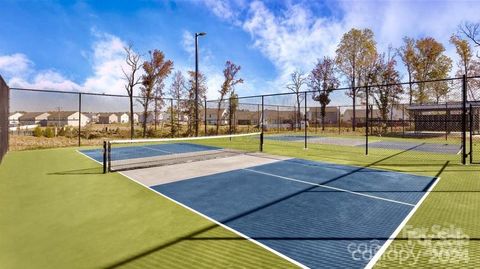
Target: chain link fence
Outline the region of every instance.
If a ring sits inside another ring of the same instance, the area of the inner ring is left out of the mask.
[[[0,75],[0,162],[1,162],[9,147],[9,132],[8,134],[9,126],[9,109],[10,91],[8,87],[2,77]]]
[[[263,131],[265,147],[320,150],[335,152],[342,151],[363,154],[396,154],[423,161],[455,156],[457,160],[464,162],[469,158],[471,163],[480,163],[480,78],[473,77],[381,85],[362,86],[355,89],[355,100],[351,88],[329,89],[328,98],[320,98],[320,92],[293,92],[253,96],[235,97],[227,96],[221,100],[199,100],[198,105],[192,100],[164,98],[153,98],[147,101],[139,96],[132,97],[132,108],[128,96],[103,94],[66,92],[12,88],[10,103],[12,113],[9,118],[11,140],[9,145],[13,149],[40,148],[57,146],[100,145],[103,140],[136,137],[178,137],[249,133]]]

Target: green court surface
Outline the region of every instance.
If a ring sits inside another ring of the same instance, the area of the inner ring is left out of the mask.
[[[0,168],[0,202],[2,206],[0,217],[0,263],[5,268],[81,268],[122,266],[140,268],[214,268],[286,268],[295,266],[284,259],[139,185],[116,173],[102,174],[100,165],[78,153],[76,148],[66,148],[17,152],[9,152]],[[480,204],[480,166],[464,166],[459,163],[459,155],[439,154],[414,155],[404,151],[375,149],[366,157],[362,148],[310,144],[308,149],[301,149],[294,143],[290,144],[276,141],[266,141],[264,148],[266,153],[327,162],[441,177],[440,181],[404,227],[428,229],[435,225],[460,229],[467,239],[450,238],[441,242],[453,244],[461,243],[468,256],[468,263],[437,259],[432,264],[432,256],[425,254],[425,239],[407,237],[401,232],[386,252],[409,244],[416,260],[399,261],[390,257],[382,259],[375,266],[381,268],[430,267],[440,266],[464,268],[480,263],[480,212],[477,208]],[[222,146],[212,139],[211,146]]]

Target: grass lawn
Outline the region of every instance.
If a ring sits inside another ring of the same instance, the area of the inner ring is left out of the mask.
[[[107,267],[119,265],[138,268],[210,268],[279,267],[286,268],[294,266],[283,259],[223,228],[131,181],[116,173],[101,174],[101,167],[92,161],[77,153],[73,148],[9,152],[0,167],[0,201],[2,211],[0,215],[0,263],[2,268],[80,268]]]
[[[106,267],[120,265],[135,267],[171,268],[202,267],[256,268],[260,267],[279,268],[293,267],[293,265],[258,246],[144,188],[116,173],[103,175],[99,165],[77,153],[74,148],[10,152],[0,167],[0,202],[2,206],[0,217],[0,263],[6,268],[65,268]],[[441,242],[467,243],[469,263],[443,264],[449,267],[466,267],[480,264],[480,209],[480,183],[479,166],[461,166],[457,155],[405,152],[395,150],[371,149],[369,156],[364,156],[364,148],[311,144],[307,150],[302,149],[303,142],[292,142],[265,140],[264,150],[268,153],[320,161],[391,170],[429,176],[441,176],[440,181],[408,223],[414,227],[431,229],[433,225],[453,226],[462,230],[471,240],[445,240]],[[418,239],[412,251],[420,254],[415,265],[412,260],[402,263],[394,259],[383,259],[376,266],[386,268],[414,266],[434,267],[442,264],[432,264],[431,256],[423,255],[426,249],[421,243],[426,241]],[[407,244],[404,236],[401,232],[389,249]],[[220,146],[224,141],[213,141],[209,144]]]

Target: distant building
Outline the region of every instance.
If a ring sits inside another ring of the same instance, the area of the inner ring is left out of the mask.
[[[337,124],[340,118],[339,109],[338,107],[331,107],[327,106],[325,109],[325,124]],[[308,113],[307,112],[307,117],[311,123],[321,123],[322,121],[321,111],[321,107],[310,107]]]
[[[19,118],[25,114],[22,112],[12,112],[14,113],[10,113],[8,118],[9,122],[9,126],[15,126],[19,125]]]
[[[219,123],[221,125],[227,125],[228,123],[227,110],[221,107],[219,111],[217,108],[207,108],[206,111],[206,116],[207,124],[214,125],[218,124],[217,123],[218,114],[219,116],[220,114]],[[205,120],[205,116],[203,115],[201,116],[202,120]]]
[[[97,122],[101,124],[109,124],[118,123],[119,121],[117,114],[113,113],[100,113],[98,117],[98,121]]]
[[[45,112],[27,112],[18,118],[19,125],[34,125],[47,126],[48,119],[49,113]]]
[[[79,125],[83,127],[83,126],[87,125],[90,120],[87,116],[76,111],[52,111],[54,112],[49,112],[49,114],[47,118],[47,125],[49,126],[53,126],[60,127],[69,126],[78,127]]]
[[[97,123],[99,119],[99,114],[101,113],[87,112],[82,114],[86,115],[90,120],[89,123]]]
[[[125,113],[116,113],[116,114],[118,118],[118,122],[121,123],[128,123],[129,121],[129,114]]]
[[[392,110],[389,110],[388,116],[387,120],[396,121],[400,121],[403,119],[407,119],[407,115],[402,111],[403,107],[399,106],[395,106]],[[357,108],[356,111],[356,116],[355,116],[357,124],[364,124],[366,120],[366,110],[363,106],[363,108]],[[347,123],[351,123],[353,118],[353,109],[346,109],[343,114],[342,117],[343,122]],[[375,108],[369,111],[370,114],[369,117],[372,120],[381,120],[382,118],[381,114],[379,109]]]

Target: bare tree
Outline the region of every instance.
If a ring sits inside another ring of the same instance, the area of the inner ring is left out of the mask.
[[[220,90],[219,91],[220,96],[218,106],[217,113],[217,117],[216,132],[218,135],[221,118],[221,106],[226,95],[233,90],[235,85],[238,84],[243,83],[243,79],[239,78],[238,80],[236,77],[238,72],[240,71],[241,67],[236,65],[232,62],[231,61],[227,61],[225,65],[225,69],[223,70],[224,78],[224,82],[223,82]]]
[[[195,102],[195,94],[196,90],[195,85],[195,71],[188,71],[187,101],[187,105],[186,110],[188,114],[188,130],[187,128],[188,135],[194,134],[194,130],[196,126],[195,117],[195,111],[196,107]],[[206,93],[208,88],[207,85],[206,77],[203,73],[199,72],[198,75],[198,95],[199,97],[198,102],[198,106],[199,112],[204,107],[204,102],[206,99]]]
[[[462,33],[476,45],[476,46],[480,46],[480,23],[476,23],[466,22],[462,25],[460,25],[459,29],[461,33]],[[478,53],[477,56],[478,57],[479,57]]]
[[[142,77],[142,86],[140,89],[140,94],[141,98],[139,101],[143,107],[143,137],[146,137],[147,126],[148,110],[153,99],[157,100],[155,90],[160,88],[163,83],[164,79],[168,76],[173,68],[173,62],[165,59],[164,53],[158,50],[154,50],[153,53],[149,51],[150,57],[149,61],[145,61],[142,66],[145,73]]]
[[[294,71],[291,75],[291,83],[285,87],[295,94],[296,101],[295,116],[295,124],[297,129],[300,130],[301,128],[301,103],[304,99],[304,95],[301,92],[303,85],[305,85],[307,81],[307,77],[304,72],[300,71],[296,70],[298,71]]]
[[[180,121],[179,117],[182,106],[181,108],[182,103],[181,100],[185,98],[187,88],[186,87],[186,82],[184,77],[181,71],[174,72],[174,74],[172,83],[169,90],[169,93],[175,103],[172,104],[171,111],[171,124],[172,124],[171,128],[172,136],[176,135],[180,128]]]
[[[126,81],[125,88],[129,97],[129,105],[130,111],[129,115],[130,123],[130,138],[133,139],[134,135],[134,120],[133,101],[134,89],[136,86],[141,84],[141,79],[142,77],[137,74],[142,67],[140,63],[140,55],[135,52],[132,45],[127,46],[129,47],[124,47],[126,54],[125,61],[128,67],[128,70],[124,70],[122,67],[122,71],[124,76],[124,80]]]
[[[404,45],[398,49],[397,48],[397,52],[400,57],[406,68],[407,73],[408,77],[409,93],[408,91],[409,99],[409,104],[411,105],[413,101],[414,92],[412,80],[413,80],[414,72],[414,65],[416,60],[415,57],[416,57],[415,50],[415,40],[411,38],[407,37],[404,37]]]
[[[329,96],[332,91],[339,86],[339,81],[335,75],[335,60],[328,57],[324,57],[323,60],[319,60],[313,70],[311,71],[308,82],[309,88],[315,92],[312,97],[312,99],[320,103],[321,107],[321,114],[322,130],[325,130],[325,126],[326,106],[331,102]]]
[[[336,50],[336,63],[339,70],[347,80],[350,85],[351,90],[346,93],[352,100],[353,111],[352,126],[352,130],[355,131],[356,125],[356,99],[361,95],[358,87],[364,84],[365,76],[365,67],[370,65],[374,61],[377,54],[373,31],[369,29],[358,29],[352,28],[350,31],[344,34]]]

